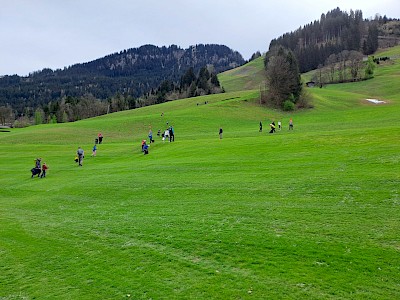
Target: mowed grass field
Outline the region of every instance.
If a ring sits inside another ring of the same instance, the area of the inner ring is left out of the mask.
[[[400,128],[400,60],[378,66],[374,80],[309,90],[313,98],[314,109],[285,113],[258,106],[258,88],[198,98],[187,99],[66,124],[42,125],[0,133],[0,165],[2,170],[0,192],[0,299],[400,299],[400,200],[399,196]],[[146,156],[140,152],[140,141],[146,138],[150,125],[154,133],[167,127],[167,122],[175,127],[175,143],[163,142],[157,135]],[[41,157],[50,167],[46,179],[29,178],[36,157]],[[73,161],[78,145],[86,151],[83,167],[78,167]],[[104,143],[98,146],[97,157],[91,157],[91,148],[99,131],[104,134]],[[268,134],[270,120],[282,120],[283,130]],[[366,102],[367,97],[387,101],[378,105]],[[288,131],[288,118],[294,118],[294,131]],[[219,126],[224,129],[223,140],[218,139]],[[265,129],[260,134],[258,125],[261,120]]]

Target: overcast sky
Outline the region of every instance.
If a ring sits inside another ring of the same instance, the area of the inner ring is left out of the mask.
[[[139,47],[146,44],[152,44],[158,46],[167,46],[174,44],[184,48],[197,44],[223,44],[241,53],[246,60],[256,51],[266,52],[271,40],[320,18],[321,14],[338,7],[345,11],[362,9],[364,18],[374,17],[376,13],[393,18],[400,18],[400,0],[367,1],[363,0],[298,0],[294,1],[288,0],[271,1],[263,0],[103,0],[0,0],[0,75],[10,75],[17,74],[23,76],[44,68],[59,69],[78,63],[87,62],[126,49]]]

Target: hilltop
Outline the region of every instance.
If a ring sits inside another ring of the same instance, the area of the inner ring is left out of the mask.
[[[264,55],[255,59],[244,65],[231,70],[226,71],[218,74],[218,78],[220,81],[222,87],[228,92],[238,91],[245,90],[251,90],[260,89],[260,84],[264,88],[266,77],[264,63]]]

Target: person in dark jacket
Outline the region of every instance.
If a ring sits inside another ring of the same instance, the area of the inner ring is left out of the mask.
[[[39,178],[41,171],[41,158],[37,158],[35,161],[35,167],[31,169],[31,174],[32,172],[31,178],[32,178],[37,175]]]
[[[271,124],[270,123],[271,131],[270,129],[269,133],[274,133],[275,131],[275,123],[273,120]]]
[[[170,126],[169,129],[169,138],[170,142],[173,142],[174,140],[174,130],[173,126]]]

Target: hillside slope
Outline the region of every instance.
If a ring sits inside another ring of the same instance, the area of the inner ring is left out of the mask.
[[[336,85],[309,90],[314,99],[314,109],[285,113],[257,105],[258,90],[247,90],[174,101],[71,123],[42,125],[0,133],[0,167],[4,174],[0,187],[0,238],[1,242],[0,297],[7,299],[320,299],[400,299],[399,276],[399,162],[400,60],[378,66],[374,80]],[[29,171],[36,157],[41,157],[50,167],[46,179],[30,178]],[[154,134],[170,125],[175,127],[175,142],[164,142]],[[141,139],[146,139],[151,126],[155,140],[146,156],[140,150]],[[78,167],[73,161],[78,145],[86,151],[83,167]],[[105,144],[98,145],[97,157],[90,157],[94,139],[101,130]],[[270,120],[281,120],[284,127],[272,135],[268,133]],[[373,97],[387,102],[378,105],[365,101]],[[287,130],[288,118],[294,118],[294,131]],[[225,131],[221,140],[217,134],[220,127]],[[264,123],[264,132],[259,132],[259,121]]]
[[[231,92],[245,90],[260,90],[260,85],[264,86],[265,81],[264,56],[262,56],[242,66],[218,74],[218,78],[222,86],[227,92]]]

